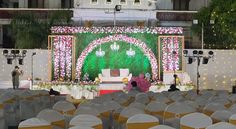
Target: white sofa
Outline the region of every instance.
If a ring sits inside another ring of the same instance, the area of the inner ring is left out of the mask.
[[[129,69],[119,69],[120,74],[118,75],[120,76],[111,76],[111,69],[102,69],[102,74],[101,72],[98,76],[99,78],[101,83],[104,82],[122,82],[123,78],[128,78],[128,81],[130,81],[130,80],[132,76],[132,75],[133,74],[129,73]]]

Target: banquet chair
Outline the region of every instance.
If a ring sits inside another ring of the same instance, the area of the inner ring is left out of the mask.
[[[18,129],[53,129],[49,122],[48,122],[45,120],[37,118],[32,118],[28,119],[24,121],[20,122],[19,127],[18,125]]]
[[[159,125],[155,126],[148,129],[175,129],[175,128],[165,125]]]
[[[212,97],[208,99],[208,103],[212,103],[212,102],[221,104],[228,108],[232,105],[230,101],[226,98],[221,98],[217,96],[213,96],[215,97]]]
[[[236,114],[232,114],[234,115],[231,115],[229,119],[229,123],[234,124],[232,125],[236,125]]]
[[[147,129],[154,126],[159,125],[159,120],[155,117],[150,115],[144,114],[137,114],[133,116],[128,119],[126,125],[127,129]]]
[[[165,108],[166,110],[167,104],[155,101],[151,101],[145,108],[145,112],[148,114],[152,115],[158,118],[159,119],[159,123],[163,124],[161,123],[163,123],[163,117]]]
[[[155,95],[156,94],[152,91],[149,91],[146,93],[149,98],[149,100],[153,100],[153,99]]]
[[[233,94],[229,96],[228,99],[233,103],[235,103],[236,101],[236,94]]]
[[[84,107],[80,107],[75,110],[74,115],[89,114],[87,115],[99,116],[99,111],[98,113],[97,109],[90,107],[89,106],[85,107],[83,106]]]
[[[196,109],[197,110],[198,110],[200,106],[195,102],[190,100],[186,100],[181,103],[184,103]]]
[[[128,108],[136,108],[142,110],[144,110],[146,106],[147,105],[145,105],[142,103],[136,102],[132,102],[134,103],[129,104]]]
[[[147,94],[145,93],[140,93],[136,94],[135,98],[135,102],[137,102],[145,105],[149,103],[149,98]]]
[[[217,103],[212,102],[212,103],[207,104],[203,109],[203,113],[209,116],[213,114],[211,113],[213,113],[218,110],[226,110],[226,108],[223,104]]]
[[[5,122],[5,126],[14,126],[18,125],[18,123],[20,119],[19,108],[19,104],[16,97],[13,93],[15,92],[11,90],[7,90],[7,91],[3,93],[0,97],[0,101],[2,102],[4,106],[3,107],[3,111],[2,109],[3,113]]]
[[[154,98],[154,101],[158,101],[157,102],[169,104],[169,103],[174,102],[167,97],[161,93],[157,93],[159,94],[155,94],[153,98]]]
[[[217,110],[219,111],[215,111],[211,116],[211,117],[213,121],[213,123],[222,122],[228,122],[230,117],[232,114],[230,111],[226,110]]]
[[[201,96],[197,96],[194,101],[199,105],[199,110],[203,110],[203,109],[207,103],[207,99]]]
[[[229,108],[229,112],[230,110],[234,115],[236,112],[236,103],[230,106],[232,107]]]
[[[180,121],[179,123],[181,117],[187,114],[192,113],[196,111],[196,109],[184,103],[176,102],[174,103],[173,103],[167,106],[164,112],[164,124],[169,125],[176,128],[179,128],[180,124],[179,125]]]
[[[180,129],[204,129],[209,126],[212,125],[212,119],[208,116],[202,113],[197,113],[198,112],[194,113],[188,114],[184,116],[180,119]]]
[[[183,100],[184,98],[182,95],[181,91],[174,91],[176,92],[171,92],[173,93],[169,94],[168,98],[175,102]]]
[[[118,125],[120,129],[124,129],[125,128],[125,124],[130,117],[135,115],[138,114],[143,114],[144,112],[145,111],[135,108],[129,108],[127,107],[123,109],[120,113],[119,117],[117,121],[119,124],[120,125]]]
[[[198,96],[196,92],[197,91],[190,90],[189,92],[188,90],[185,96],[185,98],[187,98],[189,100],[196,100],[194,99]]]
[[[6,127],[5,119],[4,114],[4,105],[1,101],[0,104],[0,127],[1,129],[5,129]]]
[[[45,109],[41,111],[40,111],[37,116],[37,118],[46,120],[47,121],[52,125],[53,129],[65,129],[67,127],[64,116],[58,112],[54,110],[50,109]]]
[[[80,114],[82,115],[78,115],[72,118],[69,124],[71,126],[69,127],[76,126],[80,126],[91,127],[95,129],[102,129],[102,123],[101,119],[98,118],[98,117],[91,115]]]
[[[95,128],[83,126],[75,126],[73,127],[68,128],[71,129],[93,129]]]
[[[53,105],[53,109],[59,112],[64,115],[73,115],[75,111],[76,108],[75,107],[73,104],[67,101],[59,101]]]
[[[232,124],[225,122],[221,122],[214,124],[207,127],[206,129],[236,129],[236,126]]]
[[[114,123],[114,119],[113,117],[114,111],[115,111],[121,108],[121,106],[118,102],[112,101],[106,101],[108,102],[104,102],[103,105],[103,112],[101,112],[101,116],[103,124],[103,129],[108,129],[112,127],[113,127]]]

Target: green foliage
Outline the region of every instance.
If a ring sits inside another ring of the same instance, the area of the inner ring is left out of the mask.
[[[21,13],[15,16],[14,17],[11,23],[12,29],[14,33],[14,38],[16,42],[15,47],[15,48],[24,49],[43,48],[47,48],[47,38],[50,33],[50,30],[51,26],[58,25],[67,25],[71,23],[71,13],[72,12],[63,10],[61,11],[57,11],[49,12],[45,19],[39,18],[41,14],[33,13]]]
[[[209,6],[210,7],[205,7],[200,10],[194,17],[194,19],[198,19],[200,24],[197,25],[193,25],[192,30],[201,37],[201,23],[205,24],[204,25],[204,43],[208,46],[213,46],[210,48],[217,48],[224,49],[231,48],[235,47],[236,43],[236,25],[235,27],[236,19],[236,1],[234,0],[225,0],[227,1],[221,0],[212,0],[212,1]],[[210,25],[210,20],[214,20],[216,22],[212,25]]]
[[[128,57],[126,54],[126,50],[130,49],[129,48],[129,43],[128,43],[121,41],[116,41],[120,46],[120,48],[118,52],[111,51],[110,46],[113,42],[109,42],[102,45],[102,50],[106,52],[105,56],[103,57],[97,57],[95,53],[99,48],[99,47],[96,48],[87,56],[83,65],[82,72],[82,78],[85,73],[87,73],[90,75],[90,79],[94,80],[94,78],[98,76],[99,73],[101,73],[101,69],[107,68],[114,69],[125,68],[129,68],[130,71],[134,76],[139,74],[148,72],[151,73],[151,67],[150,63],[148,59],[143,53],[141,49],[136,46],[132,45],[131,44],[132,48],[136,52],[135,57]],[[77,33],[76,46],[76,58],[77,60],[80,54],[88,45],[90,43],[94,40],[105,37],[113,34],[97,33],[99,34],[85,33],[79,33],[78,35]],[[156,56],[157,59],[158,56],[157,47],[157,43],[158,35],[154,34],[146,33],[129,33],[128,36],[131,37],[138,39],[142,41],[153,51]]]
[[[106,51],[104,57],[97,57],[95,53],[98,49],[99,51],[99,47],[98,47],[95,49],[87,56],[83,66],[82,73],[83,76],[86,72],[89,73],[91,79],[94,80],[94,78],[98,76],[98,73],[101,73],[101,69],[110,68],[110,69],[129,68],[130,71],[132,72],[133,76],[136,76],[140,74],[140,73],[144,73],[148,72],[151,73],[151,67],[148,59],[143,53],[141,49],[133,45],[132,44],[132,49],[136,52],[135,55],[135,57],[128,57],[126,54],[126,50],[130,49],[129,48],[129,44],[125,42],[117,42],[118,45],[120,45],[120,47],[119,51],[111,51],[110,46],[113,43],[111,42],[102,45],[102,50]]]

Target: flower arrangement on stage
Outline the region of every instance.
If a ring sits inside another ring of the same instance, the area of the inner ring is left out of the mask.
[[[137,39],[123,34],[114,34],[116,35],[111,35],[103,38],[92,41],[83,51],[80,55],[77,61],[77,65],[76,67],[77,73],[77,77],[80,81],[81,71],[84,61],[89,53],[93,51],[95,48],[101,44],[112,41],[122,41],[133,44],[141,48],[142,48],[143,54],[147,56],[150,62],[152,69],[152,74],[153,80],[156,80],[158,76],[158,67],[157,60],[154,54],[150,48],[148,48],[146,44],[140,40]]]
[[[162,59],[163,69],[165,71],[175,71],[179,70],[180,66],[179,57],[180,56],[179,49],[180,51],[179,45],[181,41],[180,41],[179,37],[161,37],[162,49],[162,57],[161,61]]]
[[[57,80],[66,81],[71,78],[72,64],[72,46],[73,38],[70,36],[55,36],[55,38],[53,40],[53,54],[54,60],[53,58],[54,74],[54,80]]]
[[[144,33],[161,34],[183,34],[183,28],[181,27],[153,27],[149,28],[141,27],[106,27],[93,27],[89,28],[85,27],[79,27],[61,26],[55,26],[51,28],[51,32],[55,34],[66,34],[83,33]]]
[[[151,83],[145,79],[144,74],[141,74],[137,77],[132,77],[130,81],[129,80],[127,87],[125,88],[129,91],[132,87],[131,82],[136,81],[137,83],[137,85],[142,92],[146,92],[149,91],[149,87],[151,86]]]

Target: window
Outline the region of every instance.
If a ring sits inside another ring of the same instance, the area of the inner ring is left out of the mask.
[[[126,4],[126,0],[120,0],[121,5],[122,4]]]
[[[112,1],[110,0],[106,0],[107,5],[108,4],[111,4]]]
[[[44,8],[44,0],[29,0],[28,3],[28,8]]]
[[[92,0],[91,3],[93,3],[93,4],[98,2],[96,1],[98,0]]]
[[[73,8],[73,0],[61,0],[61,8]]]
[[[174,0],[173,7],[174,10],[189,10],[189,1],[191,0]]]
[[[140,4],[140,0],[134,0],[134,4]]]

